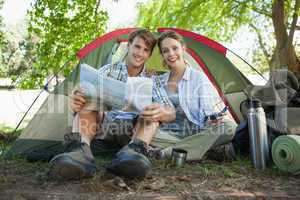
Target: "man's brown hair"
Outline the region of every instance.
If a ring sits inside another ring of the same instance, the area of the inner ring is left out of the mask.
[[[145,29],[138,29],[136,30],[131,33],[130,32],[129,38],[128,40],[130,44],[131,44],[136,37],[138,37],[144,40],[146,45],[150,50],[150,51],[152,55],[152,52],[155,46],[157,41],[155,37],[149,30]]]

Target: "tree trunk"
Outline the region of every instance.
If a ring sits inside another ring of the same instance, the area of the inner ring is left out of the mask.
[[[284,12],[284,0],[274,0],[272,11],[272,19],[274,27],[276,42],[276,48],[272,57],[271,64],[271,69],[287,67],[290,71],[294,72],[296,76],[300,79],[300,61],[297,57],[294,46],[293,45],[293,37],[289,37],[284,19],[285,19]],[[299,8],[299,0],[296,0],[295,6],[294,8],[296,16],[295,15],[293,16],[297,18],[297,11]],[[293,32],[290,31],[290,36],[293,36]]]

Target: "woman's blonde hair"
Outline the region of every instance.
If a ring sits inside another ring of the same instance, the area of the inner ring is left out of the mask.
[[[182,44],[183,47],[184,45],[184,44],[182,36],[177,33],[177,32],[171,30],[169,31],[168,31],[161,33],[157,41],[158,46],[160,51],[160,53],[162,53],[161,46],[162,41],[167,38],[175,39],[176,40]]]

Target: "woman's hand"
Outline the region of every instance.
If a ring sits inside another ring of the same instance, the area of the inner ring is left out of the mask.
[[[158,122],[169,122],[174,121],[176,117],[176,113],[175,109],[169,106],[161,106],[160,104],[156,103],[150,105],[145,107],[143,111],[140,113],[140,117],[145,120],[147,121]]]
[[[70,102],[70,106],[74,113],[75,112],[80,112],[83,108],[85,106],[86,100],[84,96],[84,92],[82,88],[79,88],[75,89],[72,93]]]
[[[223,118],[219,118],[219,119],[208,120],[207,123],[209,125],[218,125],[222,123],[223,123]]]

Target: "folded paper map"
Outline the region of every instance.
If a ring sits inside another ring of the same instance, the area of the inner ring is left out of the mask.
[[[118,110],[128,111],[133,112],[141,112],[145,106],[152,104],[152,88],[153,84],[151,78],[139,77],[129,77],[126,83],[108,77],[101,72],[86,64],[81,64],[80,73],[80,87],[84,89],[84,94],[88,102],[97,102],[97,105],[99,105],[101,111],[107,111],[112,108]]]

